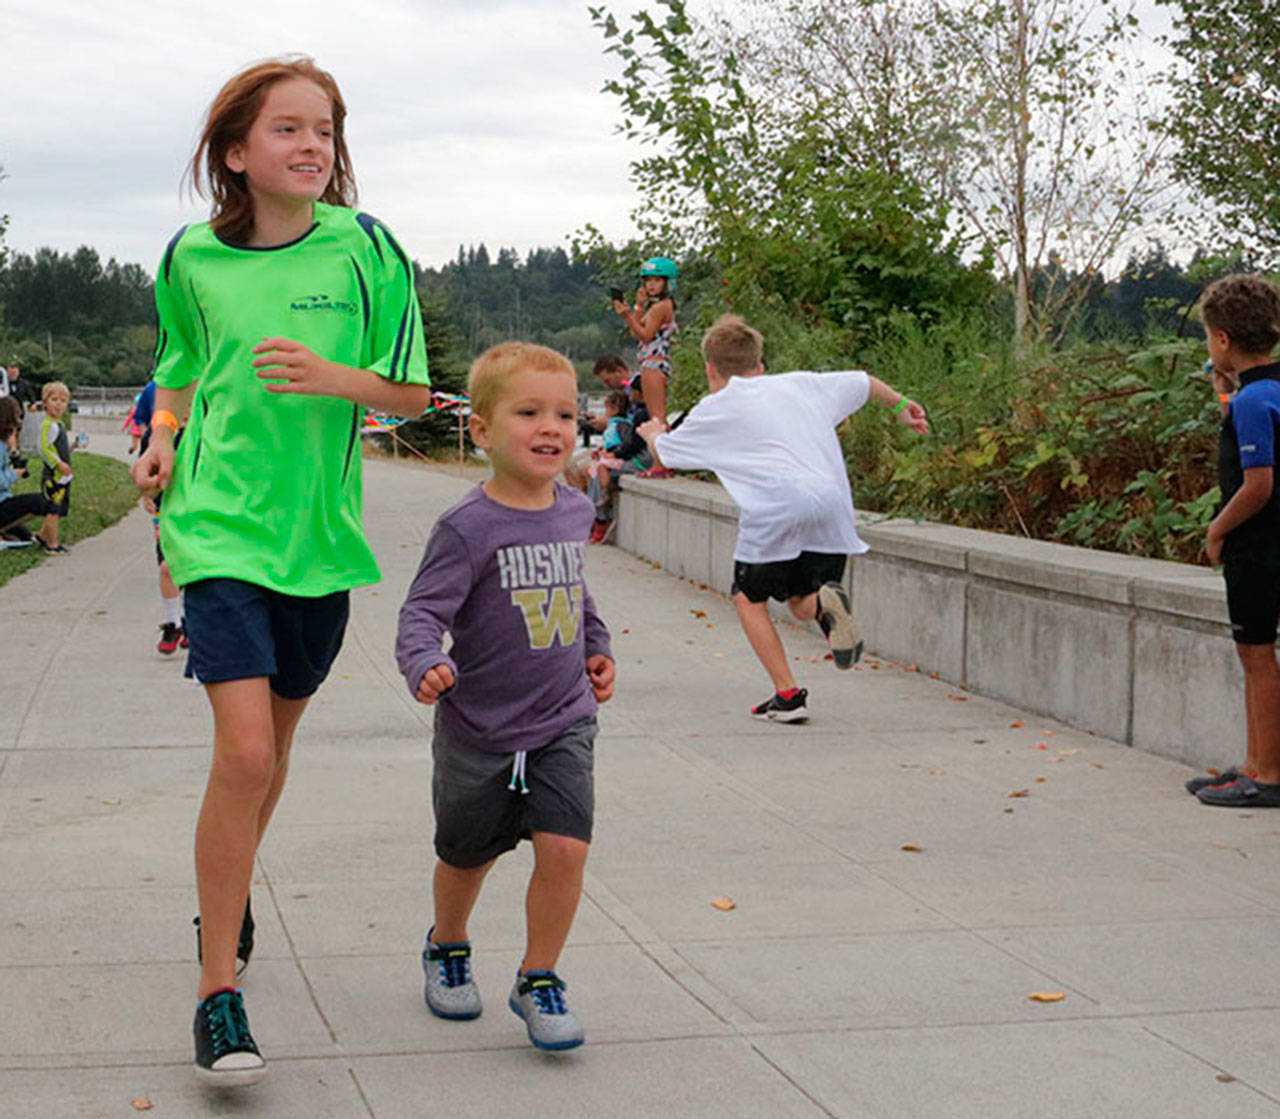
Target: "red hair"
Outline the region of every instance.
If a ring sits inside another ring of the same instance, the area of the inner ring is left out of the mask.
[[[358,197],[344,130],[346,107],[334,78],[306,55],[288,55],[255,63],[233,76],[220,90],[209,107],[200,139],[187,169],[187,179],[197,195],[212,200],[211,224],[216,234],[236,244],[248,241],[253,229],[253,206],[244,174],[230,170],[225,161],[230,149],[243,143],[259,114],[268,89],[280,81],[297,78],[313,82],[326,93],[332,106],[334,154],[333,172],[320,201],[336,205],[353,206]]]

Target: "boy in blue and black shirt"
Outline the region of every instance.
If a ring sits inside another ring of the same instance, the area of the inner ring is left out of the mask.
[[[1245,764],[1216,778],[1196,778],[1186,784],[1202,803],[1219,806],[1280,807],[1280,670],[1275,653],[1280,604],[1280,490],[1277,453],[1280,442],[1280,365],[1272,355],[1280,339],[1280,290],[1258,275],[1235,275],[1210,284],[1200,301],[1213,378],[1225,414],[1220,434],[1219,471],[1222,505],[1208,528],[1206,548],[1210,561],[1223,564],[1230,620],[1245,678],[1247,753]]]

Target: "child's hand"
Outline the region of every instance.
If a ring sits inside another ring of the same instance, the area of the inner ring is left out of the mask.
[[[898,419],[905,425],[920,434],[927,434],[929,429],[927,417],[925,410],[918,402],[908,399],[905,407],[898,415]]]
[[[144,497],[152,498],[166,488],[170,480],[174,459],[174,451],[171,443],[166,438],[155,438],[150,444],[146,452],[136,461],[131,470],[131,477]]]
[[[1223,537],[1215,532],[1212,523],[1207,534],[1205,549],[1210,562],[1214,567],[1222,563]]]
[[[667,425],[662,421],[656,418],[651,418],[637,427],[636,432],[642,439],[649,443],[659,435],[665,433],[668,429]]]
[[[143,497],[142,504],[147,513],[154,517],[158,512],[158,507],[155,498],[151,497]]]
[[[67,462],[59,461],[58,470],[61,476],[65,477],[72,473],[72,468]]]
[[[287,338],[276,337],[264,339],[253,348],[253,353],[259,355],[252,363],[258,377],[266,381],[284,381],[284,384],[265,384],[267,391],[280,394],[339,395],[342,375],[339,365],[321,357],[299,342]]]
[[[630,309],[627,304],[620,300],[613,300],[613,308],[617,314],[624,317],[629,313]]]
[[[415,698],[420,702],[427,705],[433,705],[444,692],[448,691],[455,683],[454,674],[447,664],[441,663],[428,670],[422,677],[415,694]]]
[[[602,703],[608,701],[612,696],[616,671],[615,662],[604,654],[595,654],[587,659],[586,668],[592,690],[597,702]]]

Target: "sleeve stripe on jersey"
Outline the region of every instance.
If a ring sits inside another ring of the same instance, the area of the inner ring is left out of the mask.
[[[163,257],[162,271],[165,282],[169,282],[173,257],[178,243],[186,231],[189,226],[183,225],[176,233],[168,244]]]
[[[193,291],[191,295],[192,302],[198,313],[204,336],[205,350],[206,359],[211,353],[211,343],[209,331],[205,314],[202,306]]]
[[[356,220],[361,229],[365,232],[373,244],[379,260],[383,259],[382,248],[374,232],[374,227],[380,224],[377,219],[368,214],[361,212],[356,214]]]
[[[353,257],[349,257],[359,287],[362,303],[364,328],[367,332],[370,321],[371,310],[370,299],[366,283],[358,264]]]
[[[402,314],[400,324],[389,370],[390,379],[397,381],[403,380],[404,376],[398,369],[401,360],[402,348],[407,362],[409,348],[405,345],[405,333],[409,318],[409,308],[407,305]]]
[[[162,327],[157,327],[157,341],[153,357],[153,365],[158,367],[167,348],[168,342],[168,331]]]

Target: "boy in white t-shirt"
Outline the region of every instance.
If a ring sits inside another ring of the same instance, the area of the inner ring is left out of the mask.
[[[678,430],[669,431],[656,419],[637,428],[662,464],[677,469],[712,469],[741,509],[731,596],[748,641],[771,678],[776,694],[751,709],[754,716],[786,723],[807,720],[807,690],[798,687],[767,607],[769,597],[786,602],[797,619],[816,621],[828,638],[837,668],[849,669],[861,655],[862,639],[841,582],[847,557],[868,550],[856,531],[852,496],[836,425],[871,398],[891,409],[906,426],[923,435],[929,428],[924,408],[863,371],[763,375],[761,335],[738,316],[724,314],[705,334],[701,344],[710,391],[689,413]]]

